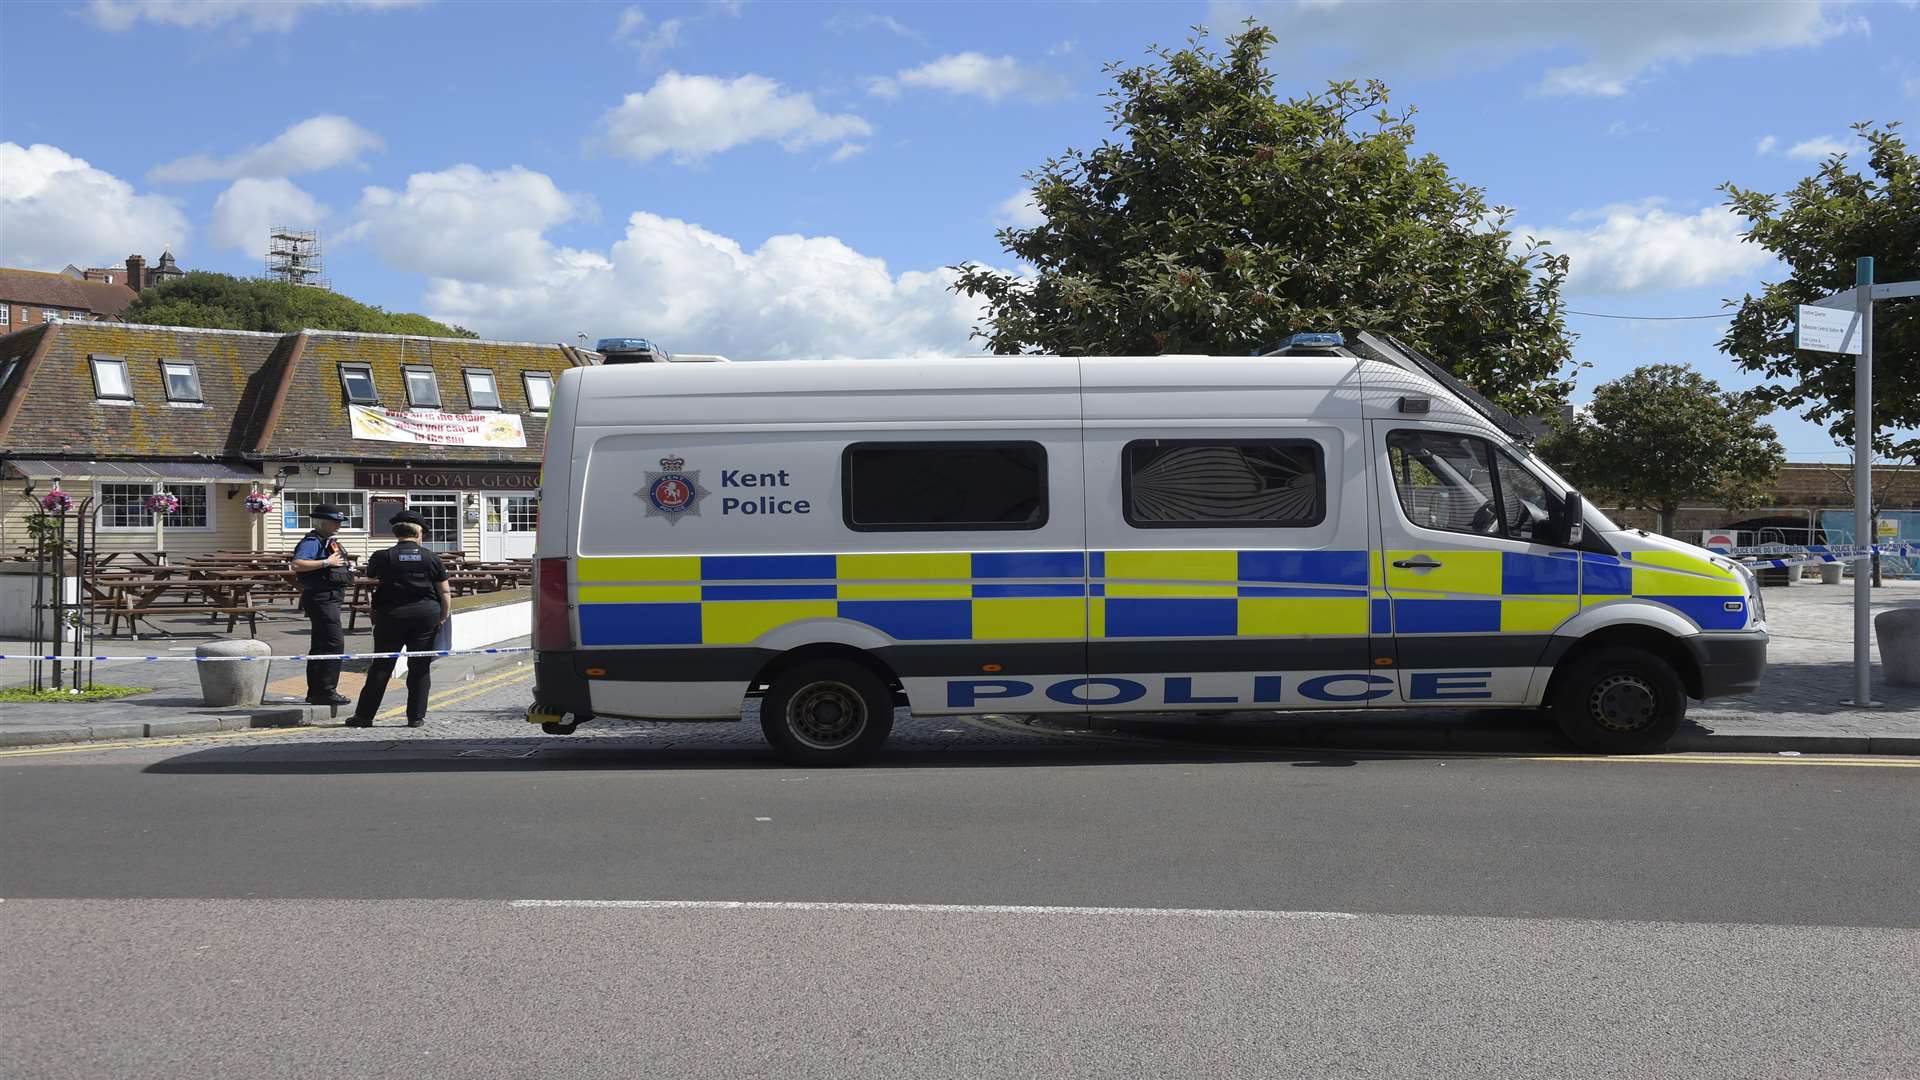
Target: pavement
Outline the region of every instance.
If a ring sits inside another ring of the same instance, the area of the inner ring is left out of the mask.
[[[173,1077],[1035,1077],[1919,1077],[1920,875],[1920,762],[1894,757],[1376,753],[1211,748],[1108,733],[1053,733],[982,720],[914,721],[865,769],[807,771],[778,764],[750,725],[593,724],[571,737],[497,736],[526,687],[510,672],[445,697],[428,727],[265,731],[0,751],[0,1052],[10,1074],[34,1078]]]
[[[1864,710],[1842,703],[1853,694],[1851,635],[1852,587],[1805,583],[1767,589],[1765,599],[1773,635],[1767,678],[1755,694],[1690,703],[1688,719],[1669,748],[1684,751],[1920,754],[1920,688],[1887,685],[1875,650],[1874,683],[1880,707]],[[1305,746],[1384,749],[1560,751],[1569,746],[1548,723],[1532,711],[1384,710],[1373,712],[1290,714],[1267,713],[1001,717],[993,723],[1066,736],[1133,736],[1240,747]],[[304,689],[303,664],[282,661],[271,668],[269,707],[259,710],[209,710],[199,705],[196,665],[181,663],[97,665],[98,680],[156,686],[147,694],[100,704],[0,705],[0,746],[125,739],[271,726],[336,724],[345,711],[298,708]],[[526,667],[523,655],[449,657],[434,664],[435,686],[450,687]],[[189,625],[166,624],[177,632],[173,639],[104,642],[102,652],[191,654],[194,643],[212,638],[212,628],[197,620]],[[537,732],[519,718],[528,700],[523,696],[494,715],[462,717],[463,730],[476,738],[526,737]],[[280,618],[263,621],[260,636],[279,653],[298,653],[307,647],[304,620]],[[1875,612],[1898,606],[1920,606],[1920,581],[1892,581],[1874,593]],[[911,718],[902,712],[897,730],[952,728],[946,718]],[[581,728],[582,735],[662,726],[598,721]],[[364,662],[349,662],[340,687],[351,697],[358,693]],[[348,650],[372,647],[365,628],[348,638]],[[388,688],[389,711],[403,699],[398,680]],[[22,665],[5,664],[5,675],[19,681]],[[17,647],[0,642],[0,654]],[[501,646],[526,645],[524,638]]]

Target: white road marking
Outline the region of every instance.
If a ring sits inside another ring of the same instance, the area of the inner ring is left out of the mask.
[[[1295,921],[1359,919],[1357,914],[1328,911],[1290,911],[1247,909],[1216,909],[894,903],[765,901],[627,900],[547,899],[521,899],[508,902],[514,908],[615,908],[653,910],[711,910],[974,914],[1006,914],[1080,916],[1160,916]]]

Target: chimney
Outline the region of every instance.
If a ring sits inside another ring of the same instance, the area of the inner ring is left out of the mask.
[[[126,261],[127,275],[126,284],[137,293],[141,291],[145,283],[145,261],[143,255],[129,255]]]

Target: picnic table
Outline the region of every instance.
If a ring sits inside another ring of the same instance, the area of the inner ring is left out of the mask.
[[[165,632],[150,622],[154,616],[165,614],[207,614],[216,619],[226,614],[229,634],[241,616],[248,619],[250,636],[257,635],[257,617],[271,610],[266,602],[272,594],[285,588],[284,580],[273,578],[195,577],[168,573],[163,575],[110,574],[86,579],[86,603],[108,617],[108,635],[118,634],[121,622],[125,621],[128,634],[137,641],[142,621],[156,632]],[[176,597],[179,602],[165,602]]]

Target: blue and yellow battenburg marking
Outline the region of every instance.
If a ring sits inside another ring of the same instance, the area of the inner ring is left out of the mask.
[[[1392,566],[1421,553],[1389,551],[1376,561],[1366,551],[1164,550],[1156,551],[684,556],[582,558],[578,569],[582,645],[748,644],[787,624],[820,619],[859,621],[899,641],[1118,640],[1195,637],[1362,636],[1372,634],[1550,633],[1586,605],[1633,597],[1667,604],[1707,629],[1738,629],[1745,624],[1744,587],[1732,571],[1682,553],[1646,552],[1630,562],[1608,556],[1448,550],[1435,557],[1443,565],[1423,571]]]

